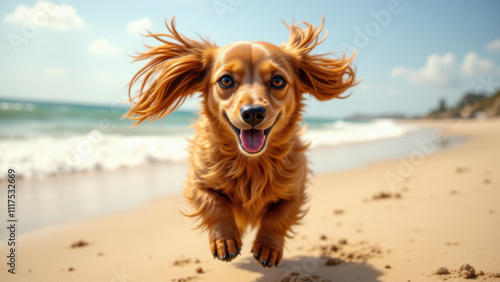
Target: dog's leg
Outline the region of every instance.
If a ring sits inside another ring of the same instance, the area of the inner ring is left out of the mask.
[[[264,267],[268,267],[277,266],[281,262],[285,237],[290,230],[292,225],[296,224],[301,217],[305,214],[300,208],[304,201],[304,197],[298,197],[297,199],[287,200],[283,200],[270,206],[262,218],[260,227],[253,245],[252,251],[254,255],[255,260]]]
[[[201,220],[200,227],[207,228],[209,235],[209,242],[211,251],[214,257],[224,261],[230,261],[236,257],[240,252],[242,244],[241,239],[241,235],[237,227],[229,199],[223,194],[212,189],[194,189],[192,195],[185,195],[195,208],[195,212],[187,216],[198,216]]]

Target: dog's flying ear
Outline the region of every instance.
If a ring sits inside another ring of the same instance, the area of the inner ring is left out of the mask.
[[[355,79],[355,69],[350,65],[356,54],[349,58],[345,58],[345,54],[340,58],[330,58],[326,56],[330,54],[312,55],[310,53],[313,48],[323,42],[327,36],[326,30],[325,35],[320,41],[319,36],[324,26],[324,17],[322,23],[319,28],[308,23],[303,22],[306,28],[302,28],[294,24],[290,25],[284,23],[290,31],[290,35],[288,40],[282,47],[292,58],[293,65],[300,80],[297,84],[297,90],[301,93],[309,93],[319,100],[323,101],[335,98],[347,98],[339,96],[345,91],[358,83]]]
[[[207,40],[196,41],[179,34],[175,27],[174,16],[169,27],[168,23],[165,24],[169,32],[168,34],[153,34],[149,32],[145,37],[152,37],[164,44],[155,47],[147,46],[148,50],[135,56],[135,61],[151,59],[132,79],[129,85],[129,96],[132,107],[124,117],[134,120],[138,124],[148,119],[155,120],[168,114],[176,109],[190,96],[205,89],[206,85],[206,75],[210,68],[212,55],[217,46]],[[142,80],[138,94],[131,98],[132,85]]]

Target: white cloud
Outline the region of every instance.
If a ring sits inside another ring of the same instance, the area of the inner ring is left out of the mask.
[[[44,75],[50,77],[64,77],[65,75],[65,74],[64,70],[58,67],[47,67],[44,71]]]
[[[74,28],[79,28],[83,26],[83,20],[79,17],[75,8],[69,5],[57,5],[51,2],[45,1],[38,1],[32,8],[25,5],[18,5],[15,10],[15,11],[5,16],[5,21],[9,23],[23,24],[30,23],[38,27],[59,30],[68,30]]]
[[[132,35],[145,34],[146,30],[150,29],[153,25],[152,21],[148,18],[145,18],[147,17],[132,21],[131,22],[127,24],[126,28],[128,32]]]
[[[456,80],[456,60],[454,54],[448,53],[440,57],[438,54],[432,54],[427,58],[425,66],[421,69],[411,69],[404,67],[395,67],[391,72],[391,77],[402,77],[406,78],[408,82],[416,84],[446,85],[448,85]]]
[[[112,44],[107,40],[103,38],[95,40],[92,44],[90,44],[88,49],[90,53],[103,54],[122,54],[123,50],[118,46]]]
[[[486,44],[485,49],[489,51],[500,51],[500,39],[496,39]]]
[[[465,55],[461,70],[465,74],[472,75],[481,74],[494,73],[500,71],[491,60],[479,58],[477,54],[473,52],[470,52]]]

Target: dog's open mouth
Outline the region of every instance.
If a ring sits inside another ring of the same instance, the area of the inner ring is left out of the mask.
[[[233,125],[229,119],[226,113],[222,113],[235,132],[238,138],[239,143],[244,150],[249,153],[258,153],[264,148],[266,143],[267,137],[274,125],[280,117],[281,113],[279,113],[272,125],[266,129],[254,129],[256,128],[248,129],[240,129]]]

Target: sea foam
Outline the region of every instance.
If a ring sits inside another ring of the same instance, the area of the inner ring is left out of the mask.
[[[59,175],[81,171],[108,170],[115,170],[120,168],[141,166],[156,162],[169,162],[174,163],[187,162],[188,156],[187,150],[189,145],[188,139],[192,137],[192,133],[179,135],[134,135],[108,134],[90,131],[87,135],[75,134],[68,136],[44,136],[39,134],[25,138],[8,138],[0,141],[0,168],[4,171],[10,167],[16,167],[19,175],[25,178],[37,178],[52,175]],[[415,130],[414,127],[398,124],[391,120],[377,120],[365,122],[341,120],[325,124],[308,130],[302,138],[307,141],[311,141],[311,148],[334,146],[399,137],[410,131]],[[6,179],[6,174],[0,174],[0,179]]]

